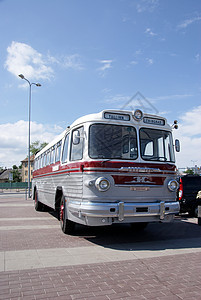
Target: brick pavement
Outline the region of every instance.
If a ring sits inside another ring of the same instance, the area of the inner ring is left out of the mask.
[[[78,226],[75,236],[67,236],[62,233],[57,219],[47,212],[36,213],[30,200],[26,201],[22,196],[5,198],[0,196],[0,256],[4,254],[8,255],[16,252],[16,256],[24,250],[26,254],[30,251],[50,251],[54,249],[72,251],[72,254],[80,251],[89,250],[89,255],[98,248],[102,256],[110,252],[116,256],[112,262],[91,263],[62,266],[23,269],[19,266],[17,270],[0,272],[0,299],[52,299],[56,298],[63,299],[94,299],[98,300],[107,299],[162,299],[166,300],[183,299],[201,299],[201,227],[196,225],[196,219],[178,219],[174,224],[150,224],[144,233],[133,233],[129,225],[115,226],[107,228],[90,228]],[[133,259],[129,258],[133,253]]]

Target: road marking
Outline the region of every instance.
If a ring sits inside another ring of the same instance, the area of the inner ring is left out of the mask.
[[[0,218],[0,222],[3,221],[3,222],[8,221],[8,222],[15,221],[24,221],[29,220],[27,221],[38,220],[53,220],[53,217],[47,217],[43,216],[45,217],[24,217],[18,218],[20,217],[10,218],[11,217],[5,218]]]
[[[20,204],[14,203],[0,203],[0,207],[33,207],[34,206],[33,203],[28,203],[30,204],[26,203],[18,203]]]
[[[50,229],[59,228],[59,224],[57,225],[25,225],[19,226],[21,225],[17,226],[0,226],[0,231],[11,231],[16,230],[14,231],[19,230],[30,230],[35,229],[33,230],[38,229],[38,230],[45,229]]]
[[[192,239],[186,239],[162,241],[133,243],[123,244],[116,244],[105,247],[96,245],[83,247],[63,248],[39,249],[11,251],[0,252],[0,271],[9,271],[31,269],[44,268],[49,267],[70,266],[97,263],[103,263],[128,260],[143,259],[147,258],[168,256],[170,255],[187,254],[201,252],[201,238],[194,238]]]

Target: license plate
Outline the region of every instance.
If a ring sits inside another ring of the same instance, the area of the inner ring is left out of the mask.
[[[130,190],[133,191],[148,191],[151,189],[148,187],[130,187]]]

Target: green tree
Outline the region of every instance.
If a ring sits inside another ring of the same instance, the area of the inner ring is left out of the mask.
[[[38,141],[36,141],[32,143],[31,143],[30,147],[30,151],[32,155],[34,155],[45,147],[48,143],[44,142],[41,143],[41,142],[37,140]]]
[[[183,172],[186,174],[193,175],[194,173],[194,171],[192,169],[188,168],[186,168],[188,169]]]
[[[21,182],[22,178],[21,179],[21,174],[18,167],[15,165],[14,164],[12,168],[14,169],[12,170],[13,176],[13,182]]]

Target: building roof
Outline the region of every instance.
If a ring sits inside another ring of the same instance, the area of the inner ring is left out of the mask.
[[[5,180],[9,179],[9,176],[10,172],[14,171],[10,168],[11,169],[7,169],[3,170],[3,171],[0,175],[0,180]]]
[[[30,156],[30,161],[33,161],[35,157],[35,155],[31,155],[33,156]],[[28,162],[28,157],[23,160],[20,162]]]

